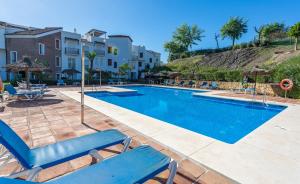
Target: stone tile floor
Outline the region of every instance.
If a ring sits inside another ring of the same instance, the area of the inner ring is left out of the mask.
[[[66,88],[51,88],[43,99],[34,101],[25,101],[10,100],[4,103],[5,107],[3,112],[0,112],[0,119],[4,121],[11,126],[24,141],[31,147],[37,147],[80,136],[107,129],[115,128],[132,137],[133,141],[130,148],[135,147],[141,144],[148,144],[152,146],[156,149],[170,156],[179,162],[179,166],[175,181],[176,184],[187,183],[224,184],[236,182],[214,171],[208,169],[184,157],[173,152],[167,148],[127,127],[105,115],[90,108],[85,108],[85,124],[80,124],[80,104],[77,102],[61,94],[59,91]],[[45,181],[50,179],[73,171],[90,164],[91,159],[88,155],[44,170],[38,175],[38,181]],[[105,158],[119,153],[122,148],[122,144],[108,148],[99,152]],[[169,171],[165,171],[146,183],[154,184],[165,182]],[[0,175],[6,175],[17,167],[17,162],[12,162],[4,168],[0,168]],[[79,88],[73,88],[73,90],[79,90]]]

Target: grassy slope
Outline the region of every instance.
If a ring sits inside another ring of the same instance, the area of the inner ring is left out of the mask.
[[[267,67],[271,67],[285,61],[292,57],[300,55],[300,51],[293,52],[293,45],[274,45],[267,48],[250,48],[240,49],[233,51],[225,51],[225,52],[209,54],[205,56],[204,55],[200,55],[187,58],[174,60],[174,61],[166,65],[172,68],[184,68],[191,67],[190,65],[197,63],[201,66],[200,67],[231,69],[242,69],[242,70],[251,68],[256,65]]]

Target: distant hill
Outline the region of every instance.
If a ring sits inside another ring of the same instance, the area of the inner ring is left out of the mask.
[[[296,56],[300,56],[300,51],[294,52],[291,45],[277,45],[269,47],[255,47],[239,49],[215,53],[204,54],[182,59],[176,59],[166,65],[172,68],[184,67],[184,65],[188,65],[192,63],[196,64],[201,67],[208,67],[228,69],[238,69],[245,70],[257,65],[260,66],[267,66],[271,67],[284,61],[292,57]]]

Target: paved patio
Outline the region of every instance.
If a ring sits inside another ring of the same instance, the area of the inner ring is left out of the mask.
[[[177,160],[179,164],[179,168],[175,179],[175,183],[198,183],[213,184],[236,183],[230,179],[204,167],[172,151],[149,138],[142,135],[119,122],[101,113],[90,108],[86,107],[85,112],[85,125],[80,124],[80,104],[76,101],[60,93],[61,90],[79,90],[79,88],[51,88],[43,100],[31,101],[17,101],[13,100],[6,102],[4,111],[0,113],[0,118],[11,126],[26,143],[31,147],[35,147],[50,144],[55,142],[88,134],[98,131],[114,128],[119,130],[132,137],[133,141],[130,147],[135,147],[141,144],[148,144]],[[90,156],[86,156],[81,158],[67,162],[45,170],[40,173],[37,181],[45,181],[50,179],[73,171],[89,164],[91,160]],[[108,157],[119,153],[122,148],[121,144],[98,152],[104,157]],[[167,170],[146,183],[164,183],[168,175]],[[4,168],[0,168],[0,175],[5,175],[14,170],[17,166],[16,162],[13,162]]]
[[[266,96],[266,99],[264,99],[268,102],[270,101],[282,103],[299,104],[300,104],[300,99],[295,99],[287,98],[276,96]],[[240,93],[224,92],[219,94],[217,94],[221,96],[232,97],[240,98],[253,99],[253,95],[249,94]],[[264,98],[264,96],[262,95],[256,95],[255,98],[255,100],[262,101]]]

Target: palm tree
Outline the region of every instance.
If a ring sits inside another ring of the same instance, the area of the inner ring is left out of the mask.
[[[88,77],[89,82],[92,78],[93,72],[93,68],[94,60],[96,56],[96,52],[94,51],[90,52],[89,52],[87,56],[88,58],[90,63],[90,67],[88,72],[88,74],[89,72]]]
[[[127,73],[128,75],[128,73],[131,69],[131,68],[128,63],[125,63],[120,66],[119,67],[119,76],[125,76]]]

